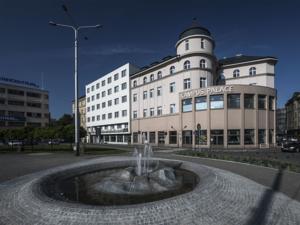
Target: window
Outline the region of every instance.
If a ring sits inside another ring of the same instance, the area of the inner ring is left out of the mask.
[[[92,97],[91,95],[91,99],[93,102],[95,98],[94,94]]]
[[[162,87],[161,86],[157,88],[157,96],[161,96],[162,94]]]
[[[102,114],[102,120],[105,120],[106,118],[106,114]]]
[[[96,89],[99,89],[100,85],[98,82],[96,85]]]
[[[112,100],[109,100],[108,103],[108,107],[112,106]]]
[[[119,78],[119,74],[118,73],[114,75],[114,81],[118,80]]]
[[[177,131],[169,131],[169,144],[177,144]]]
[[[111,84],[112,79],[110,76],[107,80],[108,85],[110,82]]]
[[[240,130],[236,129],[232,130],[228,130],[228,145],[240,145]]]
[[[147,109],[144,109],[143,112],[143,117],[147,117]]]
[[[95,116],[92,116],[92,122],[96,121],[95,120]]]
[[[151,74],[150,77],[150,81],[154,81],[154,74]]]
[[[150,108],[150,115],[151,117],[154,116],[154,108]]]
[[[96,96],[97,100],[98,99],[100,98],[100,94],[98,93]]]
[[[27,102],[27,106],[37,108],[41,108],[41,103],[31,102]],[[12,102],[19,102],[22,106],[23,104],[23,102],[15,101]],[[9,103],[13,101],[8,101],[9,106],[11,104]]]
[[[273,142],[274,140],[273,136],[274,138],[274,130],[273,129],[269,129],[269,144],[275,144]]]
[[[88,97],[87,100],[87,102],[90,102],[90,97]]]
[[[188,60],[184,62],[184,70],[190,69],[190,61]]]
[[[149,97],[152,98],[154,97],[154,89],[150,89],[149,93]]]
[[[245,129],[244,132],[244,144],[247,145],[251,145],[255,143],[255,133],[254,129]]]
[[[90,110],[90,107],[87,107],[87,112],[91,111]]]
[[[251,67],[249,70],[249,75],[252,76],[256,75],[256,67]]]
[[[127,110],[122,110],[122,115],[123,117],[127,116]]]
[[[206,68],[206,63],[205,59],[201,59],[200,62],[200,68]]]
[[[195,110],[197,111],[202,110],[206,110],[207,108],[207,97],[205,96],[198,96],[200,97],[196,97],[195,100]]]
[[[106,93],[105,91],[102,91],[102,95],[101,93],[102,97],[105,97]]]
[[[223,145],[224,136],[223,135],[223,130],[211,130],[211,144],[214,145]]]
[[[157,107],[157,116],[163,115],[162,114],[162,107],[160,106],[161,107]]]
[[[100,115],[97,115],[97,121],[101,120],[100,119]]]
[[[105,80],[102,80],[101,85],[101,86],[105,86]]]
[[[114,113],[114,117],[117,118],[119,117],[119,112],[118,111]]]
[[[126,70],[127,69],[121,71],[121,77],[125,77],[126,75]]]
[[[105,108],[106,106],[106,102],[102,102],[102,108]]]
[[[111,119],[112,117],[112,113],[108,113],[108,119]]]
[[[125,95],[126,96],[122,96],[122,103],[128,102],[127,101],[127,96]]]
[[[191,145],[192,143],[192,131],[190,130],[186,130],[182,131],[182,144],[187,145]]]
[[[0,88],[0,93],[5,93],[5,88]]]
[[[207,145],[207,130],[197,130],[196,133],[196,139],[195,141],[196,145]]]
[[[137,118],[137,111],[133,111],[133,118]]]
[[[240,94],[228,94],[227,97],[227,107],[229,108],[236,109],[240,108]]]
[[[108,95],[112,94],[112,89],[111,88],[107,90],[107,93]]]
[[[254,109],[254,94],[244,94],[244,105],[245,109]]]
[[[205,43],[203,38],[201,38],[201,49],[204,49],[205,47]]]
[[[237,69],[233,71],[233,77],[235,78],[240,76],[240,71]]]
[[[175,82],[171,82],[173,83],[170,83],[169,90],[170,88],[170,93],[176,92],[175,91]]]
[[[8,94],[15,95],[24,96],[24,91],[12,89],[8,89]]]
[[[136,102],[137,100],[137,94],[133,94],[133,102]]]
[[[117,99],[114,99],[114,105],[120,104],[119,103],[119,98],[115,98]]]
[[[191,87],[191,82],[190,78],[186,78],[188,79],[184,79],[184,81],[183,88],[186,89],[190,89]]]
[[[121,89],[124,90],[127,88],[127,83],[126,82],[121,84]]]
[[[94,84],[91,88],[91,91],[94,91]]]
[[[138,133],[137,132],[133,132],[133,143],[138,143]]]
[[[266,136],[265,129],[259,129],[258,132],[258,144],[265,144],[266,143],[266,139],[265,141]]]
[[[147,91],[144,91],[143,94],[143,99],[147,99]]]
[[[190,99],[186,99],[182,100],[182,112],[191,112],[192,110],[192,98],[188,98]]]
[[[91,92],[90,91],[90,88],[87,88],[87,93]]]
[[[87,117],[87,122],[90,122],[90,117]]]
[[[147,83],[147,79],[146,75],[143,79],[143,83],[146,84]]]
[[[119,90],[119,86],[115,86],[114,89],[114,93],[117,93]]]
[[[157,79],[161,79],[162,77],[162,72],[160,71],[158,71],[157,75]]]
[[[100,109],[100,104],[97,104],[97,109]]]
[[[136,87],[137,85],[137,81],[135,79],[133,82],[133,87]]]
[[[155,138],[156,140],[155,136],[155,132],[149,132],[149,143],[155,143]]]
[[[95,106],[93,104],[91,108],[92,108],[92,112],[93,111],[95,110]]]
[[[224,99],[223,95],[211,95],[210,98],[210,108],[213,109],[220,109],[224,108]]]
[[[271,111],[275,110],[275,104],[274,97],[273,96],[269,96],[269,110],[273,110]]]
[[[175,72],[175,68],[176,67],[172,66],[170,68],[170,74],[174,74]]]
[[[186,51],[189,50],[189,40],[186,40],[185,43],[185,49]]]
[[[176,113],[175,112],[175,104],[170,104],[170,114]]]
[[[266,109],[266,96],[264,95],[258,95],[258,109]]]
[[[27,96],[29,97],[36,98],[41,98],[41,94],[32,92],[27,92]]]
[[[205,77],[200,77],[200,88],[205,88],[207,86],[207,82],[205,81],[207,81]]]

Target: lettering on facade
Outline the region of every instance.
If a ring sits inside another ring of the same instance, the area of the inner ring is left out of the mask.
[[[209,87],[205,89],[201,89],[189,91],[180,94],[181,99],[182,98],[188,98],[200,96],[207,95],[218,94],[228,92],[232,92],[233,90],[233,86],[222,86],[218,87]]]

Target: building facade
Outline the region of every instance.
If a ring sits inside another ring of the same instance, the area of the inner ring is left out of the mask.
[[[287,126],[287,135],[290,137],[296,137],[300,139],[300,92],[295,92],[292,97],[292,98],[288,100],[285,106],[286,110]]]
[[[130,95],[129,78],[131,74],[136,72],[139,69],[128,63],[92,82],[86,86],[86,123],[88,135],[87,141],[90,143],[101,143],[124,144],[130,142],[131,133],[130,122]]]
[[[275,145],[276,129],[276,91],[274,87],[275,70],[274,69],[277,59],[273,57],[263,57],[238,55],[234,57],[218,60],[214,53],[215,43],[211,34],[206,28],[195,26],[182,31],[176,44],[176,55],[167,57],[144,68],[131,76],[131,117],[132,143],[141,144],[146,140],[154,145],[183,146],[194,147],[198,146],[205,147],[267,147]]]
[[[0,127],[5,129],[9,128],[13,128],[29,126],[34,127],[43,127],[48,125],[50,120],[49,105],[49,95],[48,91],[42,90],[38,88],[29,87],[20,85],[10,84],[4,82],[0,84]]]
[[[280,108],[276,110],[276,123],[277,137],[278,137],[282,138],[286,136],[287,132],[287,126],[286,109],[284,108]]]
[[[79,121],[80,127],[83,127],[86,131],[86,99],[85,95],[78,98],[78,105],[79,117]],[[75,113],[74,100],[72,103],[72,110],[73,114]]]

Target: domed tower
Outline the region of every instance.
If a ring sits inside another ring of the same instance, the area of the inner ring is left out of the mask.
[[[176,44],[176,50],[177,54],[184,63],[187,59],[190,62],[191,68],[198,70],[198,74],[196,79],[202,79],[206,78],[206,82],[205,86],[209,86],[213,85],[216,75],[216,70],[217,60],[214,54],[214,50],[215,44],[214,40],[209,30],[201,26],[195,24],[190,27],[186,29],[179,35],[179,39]],[[203,87],[200,82],[199,88]],[[193,88],[198,88],[197,86]]]

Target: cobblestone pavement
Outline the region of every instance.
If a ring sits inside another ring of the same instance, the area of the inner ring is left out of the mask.
[[[230,172],[193,163],[184,161],[183,167],[192,171],[200,176],[200,183],[193,191],[179,196],[150,203],[127,206],[110,207],[92,206],[56,201],[40,194],[37,184],[42,177],[61,170],[92,165],[98,163],[106,163],[133,159],[126,157],[104,157],[46,170],[1,183],[0,188],[0,224],[11,225],[34,225],[59,224],[63,225],[96,224],[122,224],[126,225],[143,224],[152,224],[158,225],[167,224],[190,225],[194,224],[225,225],[262,225],[266,224],[277,225],[295,225],[300,224],[300,203],[277,191],[283,173],[279,171],[274,180],[271,188],[267,188],[246,178]]]

